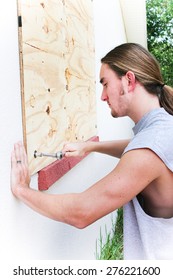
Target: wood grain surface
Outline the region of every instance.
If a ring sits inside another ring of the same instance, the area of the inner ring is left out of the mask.
[[[23,121],[24,140],[27,150],[30,170],[32,175],[54,161],[55,159],[43,157],[39,158],[34,158],[34,151],[54,153],[62,149],[64,142],[71,141],[84,141],[97,134],[96,121],[95,73],[95,58],[92,5],[92,0],[53,0],[46,1],[32,0],[18,0],[18,14],[22,20],[22,25],[19,29],[20,63],[21,71],[21,82]]]

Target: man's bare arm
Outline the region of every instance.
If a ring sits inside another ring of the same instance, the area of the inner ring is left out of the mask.
[[[64,152],[66,157],[77,156],[82,156],[88,153],[95,152],[106,154],[114,157],[121,158],[123,151],[130,141],[129,139],[127,139],[123,140],[107,141],[95,142],[89,141],[83,142],[69,143],[64,146],[63,151]]]
[[[19,144],[15,146],[15,150],[12,154],[12,160],[11,183],[12,191],[14,195],[34,210],[52,219],[72,225],[79,228],[83,228],[118,208],[122,206],[129,201],[144,189],[151,182],[159,177],[162,172],[162,161],[151,151],[147,149],[143,149],[131,151],[123,155],[117,166],[109,174],[82,193],[74,194],[63,194],[61,195],[49,194],[34,190],[29,188],[28,169],[26,162],[26,154],[23,146]],[[24,163],[19,164],[15,161],[21,159]]]

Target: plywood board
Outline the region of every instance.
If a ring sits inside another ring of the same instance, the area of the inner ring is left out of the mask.
[[[95,94],[94,35],[92,7],[93,4],[91,0],[49,0],[45,1],[33,0],[18,0],[18,12],[21,17],[21,27],[19,27],[20,56],[21,74],[21,81],[23,116],[23,123],[24,135],[31,174],[35,173],[54,161],[54,159],[48,158],[34,158],[34,151],[43,152],[56,152],[62,149],[64,142],[69,141],[84,141],[97,134],[96,129],[96,99]]]

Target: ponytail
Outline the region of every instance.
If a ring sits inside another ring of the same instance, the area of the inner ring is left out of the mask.
[[[164,85],[161,91],[161,95],[160,93],[159,98],[160,106],[164,108],[169,114],[173,115],[173,88],[169,86],[165,85]]]

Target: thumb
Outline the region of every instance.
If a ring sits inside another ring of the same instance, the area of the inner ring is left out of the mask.
[[[78,156],[78,152],[76,151],[68,151],[64,153],[65,155],[65,157],[74,157]]]

